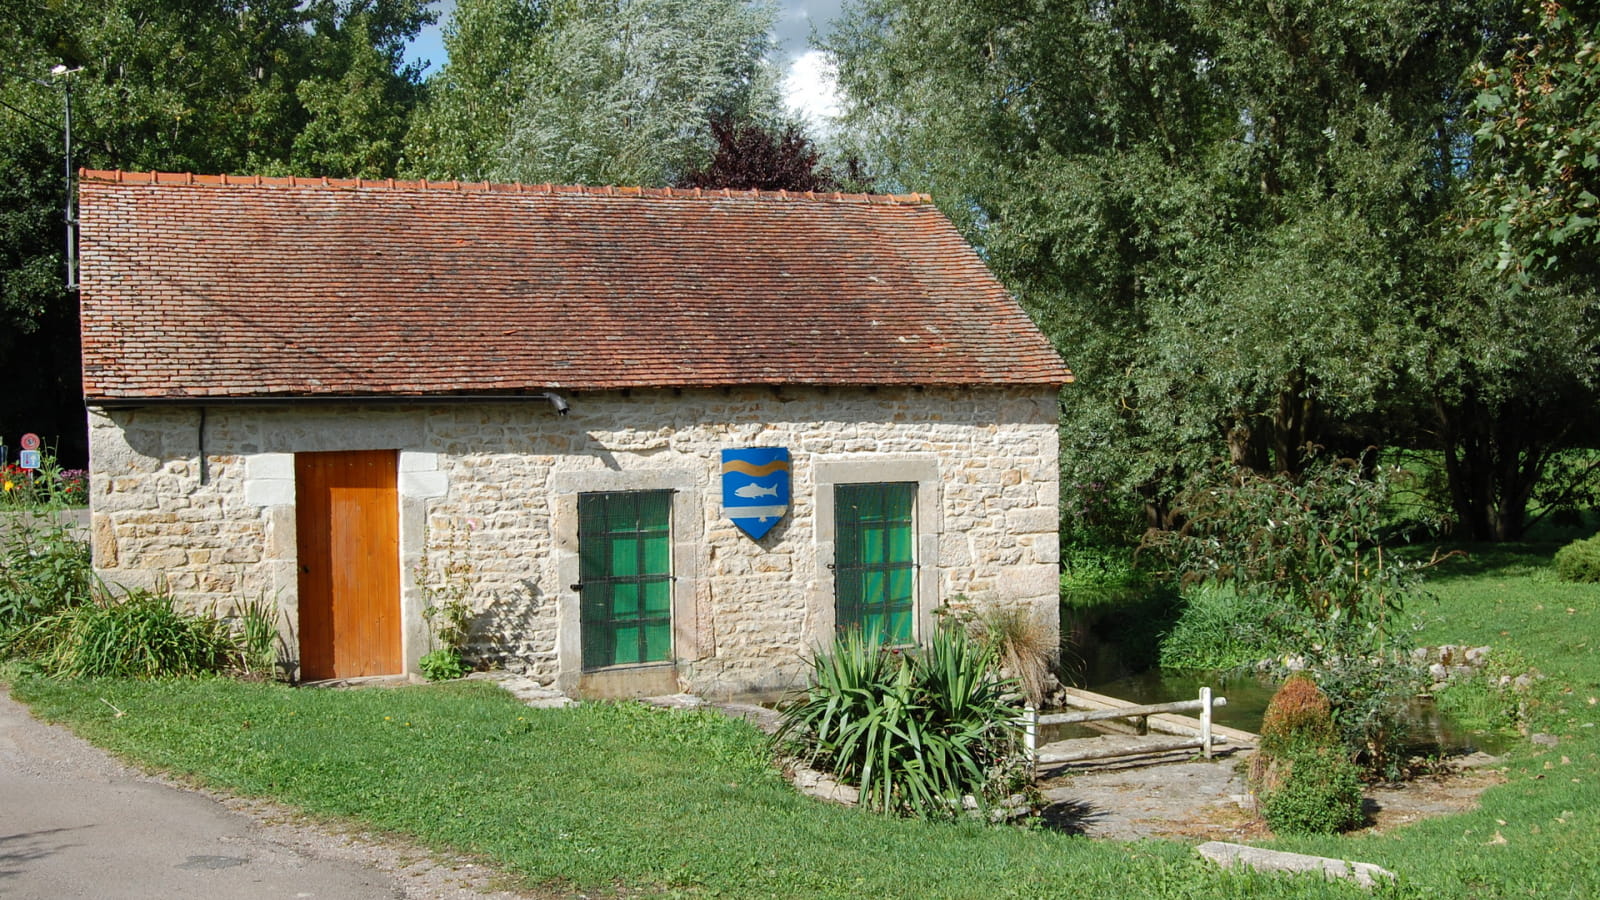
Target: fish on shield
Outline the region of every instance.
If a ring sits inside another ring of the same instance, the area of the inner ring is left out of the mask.
[[[730,448],[722,451],[723,508],[725,515],[750,537],[760,539],[786,514],[790,499],[790,457],[787,448],[769,448]]]

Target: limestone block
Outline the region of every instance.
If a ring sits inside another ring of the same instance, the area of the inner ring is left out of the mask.
[[[1034,564],[1032,565],[1017,565],[1002,570],[999,576],[999,589],[1002,596],[1024,598],[1055,594],[1058,590],[1059,572],[1057,565],[1047,564]]]
[[[1394,873],[1372,863],[1354,862],[1324,857],[1270,850],[1232,843],[1212,841],[1201,844],[1196,849],[1199,854],[1225,868],[1243,865],[1259,871],[1292,873],[1321,872],[1329,879],[1340,878],[1350,879],[1364,887],[1371,888],[1380,880],[1393,882],[1396,877]]]
[[[255,507],[267,507],[283,505],[292,505],[295,501],[295,486],[293,453],[261,453],[245,457],[244,496],[246,504]]]
[[[401,471],[399,475],[399,491],[402,496],[417,498],[436,498],[445,496],[448,492],[449,482],[448,476],[443,471]]]
[[[91,515],[92,557],[96,567],[105,569],[118,567],[119,563],[118,544],[112,518],[106,513],[96,512]]]
[[[1016,535],[1029,534],[1055,534],[1058,529],[1058,515],[1055,507],[1027,506],[1008,511],[1006,515],[1006,525],[1009,532]]]

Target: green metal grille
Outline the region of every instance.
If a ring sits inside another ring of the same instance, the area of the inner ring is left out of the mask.
[[[671,605],[671,491],[591,493],[579,495],[580,617],[583,663],[585,669],[668,661],[672,652]]]
[[[913,483],[873,483],[869,484],[840,484],[835,487],[835,557],[834,570],[837,626],[841,629],[857,629],[871,641],[897,645],[914,643],[914,587],[916,563],[914,556],[914,507],[917,485]]]

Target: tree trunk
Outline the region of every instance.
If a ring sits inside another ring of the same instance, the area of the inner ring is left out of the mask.
[[[1231,464],[1259,474],[1297,474],[1304,469],[1307,447],[1314,443],[1318,409],[1315,399],[1308,393],[1305,372],[1294,372],[1286,386],[1279,390],[1271,413],[1249,413],[1243,410],[1234,410],[1232,426],[1226,435]]]
[[[1474,541],[1504,542],[1522,538],[1528,523],[1528,505],[1552,448],[1564,429],[1541,429],[1534,411],[1520,402],[1492,408],[1470,391],[1462,401],[1453,405],[1435,402],[1451,504],[1459,522]]]

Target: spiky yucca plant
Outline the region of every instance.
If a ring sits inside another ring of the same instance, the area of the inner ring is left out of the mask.
[[[862,805],[868,809],[937,818],[958,816],[969,796],[982,808],[1006,793],[1007,776],[1022,765],[1017,683],[998,674],[994,652],[955,628],[939,628],[925,650],[883,648],[852,632],[838,636],[830,652],[813,657],[812,685],[805,696],[785,709],[779,738],[809,762],[860,788]]]

